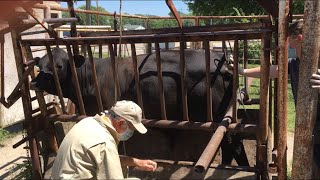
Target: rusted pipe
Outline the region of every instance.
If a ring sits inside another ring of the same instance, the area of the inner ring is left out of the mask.
[[[302,44],[302,56],[299,68],[299,74],[298,91],[296,113],[296,119],[294,139],[293,165],[292,170],[292,179],[316,179],[320,176],[314,177],[312,172],[314,148],[313,142],[314,140],[314,133],[315,123],[317,116],[317,111],[318,95],[317,91],[311,88],[309,81],[312,74],[317,72],[319,58],[320,26],[320,5],[319,1],[309,0],[305,0],[305,18],[302,37],[303,37]]]
[[[140,82],[140,77],[139,73],[137,60],[136,49],[135,44],[132,43],[131,46],[131,51],[133,63],[134,74],[136,90],[138,102],[138,105],[141,107],[143,107],[142,95],[141,91]],[[143,118],[144,116],[144,112],[142,112]]]
[[[162,119],[167,119],[166,110],[165,98],[164,93],[163,80],[162,71],[161,60],[160,51],[159,42],[157,42],[155,43],[156,55],[157,71],[158,79],[159,95],[160,100],[161,116]]]
[[[167,5],[171,11],[177,21],[179,28],[182,29],[182,20],[172,1],[173,0],[165,0]]]
[[[279,55],[278,70],[278,107],[277,111],[278,117],[278,130],[277,128],[278,135],[277,148],[278,156],[277,160],[278,166],[278,179],[287,179],[287,160],[286,156],[287,152],[287,93],[288,71],[288,16],[289,8],[288,10],[289,0],[283,0],[279,2],[279,30],[278,34],[279,38],[279,45],[280,51],[278,51]]]
[[[209,41],[203,41],[205,52],[205,56],[206,74],[206,91],[207,97],[206,95],[207,103],[207,121],[213,121],[212,106],[212,94],[211,83],[210,66],[210,48]]]
[[[72,82],[75,88],[78,102],[78,107],[81,115],[85,115],[86,114],[85,111],[83,100],[81,93],[81,91],[78,78],[77,72],[75,66],[74,58],[72,54],[70,45],[67,45],[67,51],[69,59],[70,69],[71,69],[73,82]]]
[[[56,64],[53,58],[52,52],[50,46],[47,45],[46,48],[49,61],[49,64],[52,68],[54,80],[56,88],[56,89],[59,99],[62,109],[63,113],[66,114],[66,109],[63,97],[64,97],[62,91],[60,82],[58,74],[56,67]]]
[[[97,78],[96,67],[93,57],[92,53],[91,46],[88,44],[86,48],[87,48],[89,60],[90,64],[91,64],[91,68],[94,85],[96,98],[98,107],[98,111],[101,112],[103,112],[103,107],[102,102],[101,95],[99,87],[99,83]]]
[[[183,120],[189,121],[188,104],[187,93],[187,89],[186,72],[185,55],[185,43],[186,42],[182,41],[180,43],[180,70],[181,88],[181,94],[182,104],[183,116]]]
[[[237,38],[234,42],[234,50],[233,54],[234,60],[233,77],[233,81],[232,98],[233,107],[232,114],[233,120],[238,120],[237,117],[237,103],[238,105],[237,98],[237,94],[239,83],[239,74],[238,70],[239,62],[239,47],[238,43],[239,41]],[[228,58],[227,56],[226,58]],[[237,123],[239,123],[238,121]]]
[[[219,125],[219,126],[214,133],[205,149],[201,155],[195,166],[194,172],[201,173],[203,172],[207,169],[209,165],[216,153],[224,136],[227,131],[227,129],[232,120],[231,118],[233,113],[233,106],[230,106],[224,118]]]
[[[257,165],[261,173],[262,179],[268,179],[268,168],[269,160],[267,154],[268,145],[269,147],[272,144],[268,144],[268,137],[271,137],[268,133],[269,129],[269,94],[270,80],[269,76],[270,66],[270,54],[271,38],[271,34],[263,34],[261,42],[262,46],[261,55],[261,63],[260,86],[260,94],[259,125],[259,131],[257,141]]]

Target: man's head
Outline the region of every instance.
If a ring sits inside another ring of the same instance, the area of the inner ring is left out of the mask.
[[[147,130],[143,124],[141,123],[142,117],[142,111],[140,107],[135,103],[131,101],[121,100],[123,101],[119,101],[110,109],[109,113],[112,120],[112,123],[118,133],[122,136],[126,136],[126,138],[124,139],[130,138],[134,130],[136,130],[142,134],[146,134]]]
[[[289,44],[291,48],[295,48],[296,50],[296,54],[298,58],[300,58],[301,52],[302,38],[303,20],[297,20],[297,21],[290,25],[289,28]]]

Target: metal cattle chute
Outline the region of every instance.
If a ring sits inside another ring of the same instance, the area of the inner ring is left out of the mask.
[[[4,42],[2,37],[1,42],[1,103],[8,108],[21,97],[25,116],[25,123],[24,127],[27,131],[27,136],[13,146],[16,147],[25,142],[29,142],[29,146],[34,178],[40,179],[49,178],[54,156],[63,138],[67,131],[58,127],[67,122],[75,123],[86,117],[85,110],[75,66],[73,56],[79,54],[83,47],[87,48],[88,58],[92,67],[93,79],[98,107],[98,113],[103,110],[94,61],[94,46],[99,46],[99,58],[104,53],[109,54],[112,64],[113,81],[116,85],[114,90],[115,100],[120,98],[117,74],[117,49],[120,38],[122,43],[130,46],[133,64],[135,84],[138,104],[143,107],[136,47],[140,43],[147,44],[147,53],[151,53],[153,43],[157,64],[157,78],[159,89],[161,119],[157,120],[144,118],[143,123],[149,130],[148,135],[134,135],[131,140],[120,146],[119,151],[123,153],[141,158],[150,158],[158,162],[159,168],[154,172],[144,172],[134,169],[128,171],[129,176],[151,179],[225,179],[229,178],[258,179],[267,179],[271,177],[269,173],[272,167],[277,167],[279,179],[284,179],[286,175],[286,96],[287,88],[285,84],[287,78],[285,70],[286,66],[287,48],[286,44],[288,17],[287,1],[279,1],[278,10],[275,6],[265,4],[265,1],[259,0],[272,16],[276,16],[278,21],[273,26],[270,18],[266,16],[260,17],[264,22],[175,28],[150,29],[137,31],[108,31],[105,36],[93,37],[77,37],[75,12],[86,12],[90,14],[113,15],[101,12],[86,11],[74,9],[72,1],[68,1],[68,9],[44,6],[40,4],[34,6],[46,10],[54,9],[69,12],[70,18],[53,19],[48,17],[42,18],[36,15],[31,8],[24,8],[35,20],[11,21],[8,27],[0,30],[1,37],[7,33],[11,33],[12,41],[19,80],[16,87],[7,99],[4,95]],[[261,40],[261,70],[259,109],[243,111],[238,109],[239,105],[237,88],[233,88],[232,95],[232,100],[226,113],[219,124],[214,121],[212,111],[212,94],[216,93],[210,88],[210,41],[234,41],[234,56],[233,87],[239,87],[238,61],[239,41],[244,43],[244,57],[247,53],[247,41],[254,39]],[[202,47],[205,53],[206,75],[206,82],[205,87],[207,95],[206,104],[207,122],[190,121],[186,85],[186,70],[185,51],[187,42],[193,43],[193,47]],[[183,121],[167,118],[167,110],[164,91],[160,52],[160,43],[165,43],[167,49],[170,42],[179,43],[180,61],[181,102]],[[241,135],[248,139],[256,140],[256,152],[251,156],[256,159],[255,167],[228,166],[216,164],[215,158],[219,156],[219,146],[226,132]],[[45,102],[46,93],[36,92],[32,98],[29,87],[30,80],[37,75],[32,71],[35,64],[34,49],[41,47],[47,54],[52,68],[59,101]],[[68,54],[73,80],[79,105],[79,115],[71,115],[62,93],[52,54],[52,48],[57,46],[65,48]],[[279,64],[279,79],[273,92],[271,88],[272,81],[269,80],[269,68],[272,62],[271,53],[275,53],[275,62]],[[71,23],[70,27],[71,37],[59,38],[55,29],[67,23]],[[47,32],[51,37],[30,39],[23,36]],[[45,31],[22,32],[39,23]],[[274,103],[274,147],[272,143],[272,103]],[[195,20],[195,25],[199,25],[199,19],[222,18],[228,17],[202,17],[187,17]],[[271,160],[271,151],[273,147],[276,151],[276,159]],[[272,35],[275,35],[275,46],[273,49]],[[37,100],[39,107],[33,107]],[[132,15],[132,18],[144,18]],[[151,18],[145,18],[146,23]],[[46,154],[42,151],[45,146]]]

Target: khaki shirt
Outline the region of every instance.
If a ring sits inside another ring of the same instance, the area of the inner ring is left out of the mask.
[[[52,178],[55,179],[124,179],[120,162],[117,145],[119,143],[116,131],[111,124],[110,120],[103,115],[101,116],[97,115],[94,117],[89,117],[82,120],[75,125],[67,134],[62,142],[57,154],[52,170]]]

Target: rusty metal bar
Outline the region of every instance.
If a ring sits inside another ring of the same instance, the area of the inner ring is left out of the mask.
[[[251,19],[269,19],[269,16],[265,15],[258,15],[254,16],[181,16],[181,19],[192,19],[196,18],[205,19],[244,19],[242,18]],[[130,18],[147,19],[174,19],[174,17],[170,17],[168,16],[166,17],[162,16],[152,17],[140,16],[123,14],[123,15],[121,16]],[[79,9],[75,9],[75,12],[80,13],[94,14],[99,15],[112,16],[115,14],[111,13],[98,11],[91,11]],[[67,8],[63,8],[59,6],[50,6],[51,10],[61,11],[65,12],[69,12]],[[34,8],[38,8],[43,9],[47,6],[46,5],[40,4],[36,4],[35,3]],[[293,15],[293,18],[299,19],[303,18],[303,14],[295,14],[297,15]],[[119,16],[117,13],[116,16]]]
[[[23,7],[26,12],[32,17],[33,17],[35,21],[36,19],[36,23],[37,21],[48,33],[51,37],[58,38],[57,33],[47,22],[43,21],[43,18],[38,15],[31,7],[26,7],[28,6],[24,7]]]
[[[210,67],[210,48],[209,41],[203,41],[205,51],[205,55],[206,73],[206,95],[207,103],[207,121],[213,121],[212,108],[212,93],[211,84]]]
[[[4,75],[5,77],[4,68],[4,34],[0,34],[0,44],[1,48],[0,55],[1,53],[0,60],[0,82],[1,90],[0,88],[1,94],[0,100],[2,101],[5,96],[4,89]]]
[[[180,35],[174,34],[153,34],[133,36],[122,36],[122,44],[141,43],[155,42],[157,41],[166,42],[170,42],[191,41],[202,41],[205,39],[210,41],[214,40],[217,41],[224,40],[228,40],[239,39],[237,40],[246,39],[260,39],[262,33],[272,32],[270,29],[263,29],[261,30],[247,30],[235,31],[213,32],[191,33],[185,33],[183,39]],[[22,40],[22,43],[28,43],[33,46],[43,46],[44,42],[50,45],[61,45],[70,44],[71,42],[80,44],[97,44],[101,43],[106,44],[115,44],[119,43],[119,37],[115,36],[103,36],[99,37],[72,37],[60,39],[43,39],[40,42],[39,39],[26,39]]]
[[[171,11],[177,21],[179,28],[182,29],[182,20],[172,1],[173,0],[165,0],[167,5]]]
[[[32,123],[32,113],[31,115],[32,110],[30,94],[28,86],[28,82],[29,81],[25,80],[21,87],[22,101],[25,118],[26,124],[25,128],[26,127],[28,135],[33,133],[33,129],[38,125]],[[23,64],[23,56],[21,46],[22,45],[18,42],[21,40],[21,36],[18,36],[20,32],[15,29],[11,29],[11,32],[12,44],[15,57],[17,71],[19,80],[22,80],[23,78],[24,69]],[[29,142],[30,151],[32,162],[32,164],[33,178],[38,179],[42,178],[42,173],[40,163],[37,144],[35,139],[33,137]],[[9,25],[13,24],[10,21]]]
[[[52,68],[54,80],[56,88],[57,93],[59,98],[59,101],[61,105],[63,113],[66,114],[66,109],[63,97],[64,97],[63,94],[61,87],[60,81],[59,78],[56,67],[55,60],[53,58],[52,52],[50,46],[48,45],[46,45],[47,55],[48,55],[49,63]]]
[[[234,59],[233,78],[233,86],[232,95],[233,109],[232,113],[233,112],[232,116],[234,120],[238,120],[237,117],[237,93],[239,85],[239,74],[238,70],[239,62],[239,47],[238,43],[239,41],[237,38],[234,42],[234,56],[233,54]],[[237,123],[239,123],[238,121]]]
[[[246,39],[244,39],[243,42],[244,47],[243,52],[243,57],[244,69],[247,69],[248,67],[248,40]],[[245,93],[248,93],[248,77],[244,76],[243,77],[244,81],[244,85]]]
[[[211,132],[215,130],[219,127],[219,124],[214,122],[203,122],[187,121],[165,120],[155,120],[143,119],[142,122],[146,127],[153,128],[177,129],[188,130],[194,130],[207,131]],[[242,133],[246,134],[250,136],[255,136],[258,130],[256,125],[254,124],[243,124],[233,123],[228,126],[228,131],[238,133]],[[47,118],[49,122],[50,121],[74,122],[78,122],[84,118],[88,117],[86,116],[71,115],[61,114],[63,115],[55,114],[50,114]]]
[[[278,168],[278,179],[286,179],[287,175],[287,160],[286,156],[287,152],[287,111],[287,92],[288,70],[288,16],[289,8],[288,10],[289,0],[283,0],[279,2],[279,30],[278,34],[279,38],[279,43],[278,47],[280,48],[279,54],[278,71],[278,107],[277,111],[278,115],[278,139],[277,150],[278,154],[277,158]]]
[[[231,24],[225,25],[221,24],[217,25],[199,26],[199,22],[197,20],[195,26],[187,27],[182,28],[184,29],[174,28],[166,28],[150,29],[147,22],[145,22],[146,30],[138,30],[140,31],[133,30],[123,31],[122,35],[138,35],[155,34],[159,35],[163,34],[174,33],[179,33],[176,35],[180,35],[182,31],[182,33],[190,33],[209,32],[228,31],[232,31],[239,30],[237,31],[244,30],[251,30],[255,29],[257,30],[261,29],[265,29],[267,28],[269,23],[251,23]],[[104,32],[105,36],[119,36],[120,32],[116,30],[114,31],[110,31]]]
[[[74,23],[78,22],[78,19],[73,17],[69,18],[46,18],[42,19],[42,21],[49,24],[53,24],[57,23],[60,24],[64,24],[74,22]],[[33,19],[25,19],[27,20],[22,20],[22,24],[26,24],[24,25],[31,24],[31,25],[34,24],[34,25],[38,24],[38,21],[37,21]]]
[[[182,41],[180,43],[180,69],[181,87],[181,94],[182,104],[183,116],[183,120],[189,121],[188,110],[187,92],[187,88],[186,73],[185,53],[185,43],[186,42]]]
[[[296,113],[296,119],[294,141],[293,163],[292,174],[292,179],[316,179],[320,176],[314,177],[315,175],[312,169],[313,164],[314,144],[314,129],[317,116],[317,111],[318,95],[317,91],[312,89],[310,85],[309,80],[312,74],[317,72],[319,58],[320,26],[320,6],[319,1],[309,0],[305,0],[305,18],[302,37],[303,37],[302,44],[302,53],[303,67],[300,63],[299,73],[298,94]]]
[[[96,98],[99,112],[103,112],[103,107],[101,97],[101,95],[98,82],[97,78],[95,62],[94,61],[92,53],[91,46],[88,44],[86,48],[87,48],[89,60],[90,61],[92,74],[95,90]]]
[[[75,18],[76,16],[75,12],[74,5],[73,1],[69,1],[67,2],[68,6],[68,10],[70,17]],[[70,29],[71,27],[70,33],[71,37],[77,37],[76,23],[75,22],[71,22]],[[73,51],[75,55],[78,55],[79,53],[79,48],[77,44],[73,44]]]
[[[69,61],[72,74],[73,82],[73,83],[75,87],[78,103],[78,105],[79,111],[81,115],[86,115],[84,105],[81,93],[78,77],[77,72],[75,67],[74,58],[72,55],[72,53],[70,45],[68,45],[70,44],[66,45],[69,58]]]
[[[201,173],[205,171],[208,167],[210,163],[214,157],[218,149],[223,138],[225,133],[227,132],[227,129],[231,123],[232,120],[231,117],[233,113],[233,108],[234,107],[230,106],[224,118],[221,122],[211,138],[208,144],[203,152],[200,157],[195,166],[194,172]]]
[[[115,99],[113,103],[115,103],[119,97],[117,89],[117,80],[116,76],[117,78],[116,63],[115,52],[113,48],[113,46],[114,45],[110,44],[107,46],[109,47],[110,57],[112,64],[113,77],[114,79],[113,78],[114,84],[114,95]]]
[[[45,118],[47,115],[47,107],[51,106],[53,102],[46,104],[44,97],[44,93],[42,92],[36,91],[36,97],[38,101],[39,107],[38,109],[32,110],[32,114],[33,114],[39,111],[41,112],[41,117],[45,126],[46,127],[49,127],[50,122],[45,119]],[[43,142],[43,146],[45,147],[48,145],[45,143],[49,143],[50,151],[56,153],[58,150],[58,145],[57,143],[55,134],[52,128],[46,128],[45,130],[45,132],[47,132],[49,136],[48,139],[48,141]],[[25,52],[27,59],[33,59],[31,48],[29,45],[25,45],[27,46],[24,46]],[[31,74],[32,79],[34,79],[36,75],[34,71]],[[24,64],[28,64],[32,65],[31,64],[27,62]],[[34,60],[30,60],[34,63],[35,62]],[[32,102],[32,97],[30,101]]]
[[[267,179],[268,177],[268,168],[269,160],[267,154],[267,149],[269,145],[268,142],[269,133],[268,135],[269,127],[269,97],[270,77],[269,79],[270,73],[269,75],[270,67],[270,56],[271,38],[271,34],[264,34],[262,37],[261,42],[262,46],[261,55],[261,63],[260,86],[260,97],[259,120],[259,131],[257,141],[257,150],[258,148],[257,155],[258,163],[257,165],[260,170],[262,177],[262,179]]]
[[[147,43],[146,46],[146,54],[151,54],[152,50],[152,44],[151,43]],[[144,25],[146,30],[149,30],[149,19],[145,19],[144,21]],[[122,33],[124,33],[123,31]]]
[[[143,103],[140,84],[140,79],[138,67],[137,61],[136,50],[135,44],[132,43],[131,46],[131,51],[133,63],[134,74],[135,78],[135,83],[137,96],[138,104],[141,107],[143,107]],[[144,116],[144,112],[142,112],[143,118]]]
[[[156,55],[157,67],[158,80],[159,92],[160,93],[159,96],[160,101],[161,117],[163,119],[167,119],[166,112],[165,97],[164,93],[163,80],[162,73],[161,60],[160,51],[159,42],[155,42]]]
[[[102,44],[99,44],[99,58],[102,58],[103,56],[103,48]]]

